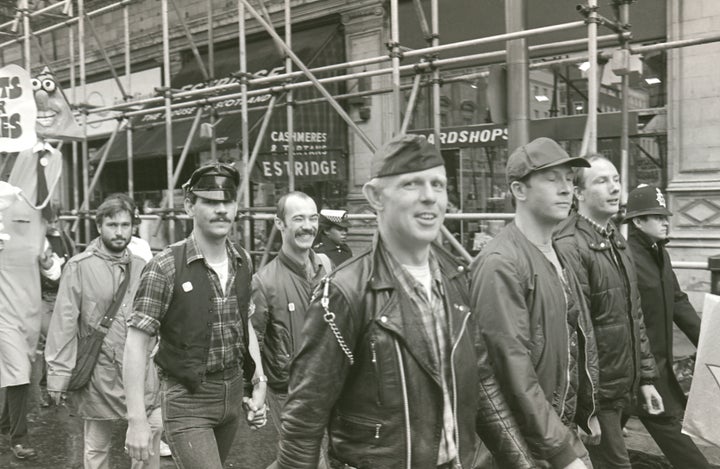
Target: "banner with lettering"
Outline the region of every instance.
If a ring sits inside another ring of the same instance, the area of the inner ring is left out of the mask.
[[[0,151],[7,152],[18,152],[32,147],[36,142],[37,138],[35,130],[35,123],[37,115],[37,109],[33,94],[30,74],[18,65],[12,64],[0,68]]]

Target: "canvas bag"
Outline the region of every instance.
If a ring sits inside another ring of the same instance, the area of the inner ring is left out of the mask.
[[[84,388],[89,382],[98,359],[102,346],[103,341],[119,309],[128,286],[131,275],[131,263],[129,262],[126,268],[126,273],[109,309],[101,321],[99,327],[86,336],[78,338],[77,358],[75,366],[72,372],[67,391],[73,391]]]

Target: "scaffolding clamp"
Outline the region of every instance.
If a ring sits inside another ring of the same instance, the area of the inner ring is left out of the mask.
[[[401,47],[399,43],[397,42],[387,42],[386,45],[387,50],[388,49],[390,58],[397,58],[401,59],[405,56],[400,48]]]

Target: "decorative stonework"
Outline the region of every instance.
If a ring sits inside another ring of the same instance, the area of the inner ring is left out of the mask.
[[[676,215],[678,215],[676,223],[678,227],[689,228],[712,229],[720,228],[720,197],[677,197],[676,202]]]

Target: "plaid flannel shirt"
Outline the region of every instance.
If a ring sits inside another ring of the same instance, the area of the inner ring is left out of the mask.
[[[245,262],[244,258],[231,243],[227,241],[228,263],[228,278],[224,295],[218,275],[208,265],[192,234],[185,241],[187,245],[187,263],[200,259],[204,262],[212,288],[212,308],[214,315],[211,329],[206,372],[211,373],[237,367],[242,362],[243,329],[237,303],[236,291],[234,287],[235,277],[238,262]],[[133,313],[127,324],[151,335],[156,335],[169,306],[173,291],[175,278],[175,262],[170,248],[166,248],[149,262],[143,271],[134,303]],[[250,314],[254,310],[250,304]]]

